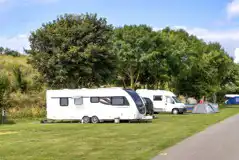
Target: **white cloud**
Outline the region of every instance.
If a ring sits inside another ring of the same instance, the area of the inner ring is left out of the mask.
[[[235,51],[235,56],[234,61],[235,63],[239,63],[239,48],[236,48]]]
[[[239,15],[239,0],[232,0],[229,4],[228,2],[226,9],[228,17],[228,18],[232,19],[230,18],[238,17]]]
[[[24,52],[24,48],[27,49],[29,49],[28,35],[26,34],[21,34],[19,35],[18,35],[14,37],[0,37],[0,46],[5,47],[3,48],[7,47],[11,49],[16,50],[22,53]]]

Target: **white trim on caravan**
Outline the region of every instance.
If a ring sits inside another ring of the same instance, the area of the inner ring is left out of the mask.
[[[139,89],[135,91],[142,97],[145,97],[151,99],[152,102],[153,100],[154,110],[156,112],[167,112],[175,114],[182,113],[186,112],[186,109],[184,104],[182,103],[177,99],[175,94],[169,91],[163,90],[153,90],[143,89]]]
[[[89,89],[83,88],[85,89],[74,89],[52,90],[47,90],[46,94],[47,110],[47,119],[52,120],[79,120],[85,123],[97,123],[102,121],[119,119],[122,120],[150,120],[153,118],[150,116],[145,116],[146,109],[144,104],[140,96],[134,91],[129,89],[115,88],[107,88]]]

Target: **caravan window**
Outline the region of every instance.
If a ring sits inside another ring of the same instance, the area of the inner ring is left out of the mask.
[[[75,98],[74,100],[74,104],[77,105],[82,105],[83,103],[83,98]]]
[[[90,100],[91,103],[99,103],[99,97],[91,97]]]
[[[100,98],[99,102],[106,105],[111,105],[111,98],[109,97],[100,97]]]
[[[160,95],[154,95],[153,100],[156,101],[162,101],[162,96]]]
[[[112,97],[112,105],[129,105],[129,104],[128,100],[124,97]]]
[[[68,102],[69,104],[68,99],[68,98],[60,98],[60,106],[68,106]]]

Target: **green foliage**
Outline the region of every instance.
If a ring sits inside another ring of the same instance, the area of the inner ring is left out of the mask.
[[[41,74],[49,85],[50,86],[56,88],[75,88],[85,86],[89,87],[101,85],[111,79],[115,66],[115,62],[116,58],[114,54],[109,51],[111,44],[109,40],[112,30],[112,26],[107,24],[106,19],[98,18],[96,14],[75,15],[68,14],[58,17],[56,20],[42,25],[42,27],[34,32],[32,32],[30,38],[31,50],[27,51],[30,55],[29,61]]]
[[[9,92],[9,85],[10,85],[8,77],[5,73],[1,72],[0,73],[0,108],[5,107],[7,103],[7,100]]]
[[[13,76],[14,74],[16,84],[15,85],[16,89],[18,89],[22,92],[27,92],[28,83],[27,82],[24,78],[23,76],[23,72],[21,71],[20,66],[15,66],[13,69]]]
[[[7,106],[7,112],[8,120],[18,118],[36,117],[40,117],[44,116],[45,108],[45,92],[41,91],[45,88],[44,82],[38,72],[31,67],[31,66],[27,64],[27,56],[14,57],[7,55],[0,55],[0,65],[1,75],[2,75],[8,78],[9,82],[8,86],[7,91],[4,97],[3,105],[6,109]]]
[[[16,57],[20,56],[20,53],[18,51],[12,50],[8,48],[6,48],[0,47],[0,56],[1,54],[8,55]]]
[[[135,86],[144,72],[143,70],[151,57],[155,57],[153,55],[158,53],[158,48],[161,44],[160,37],[159,37],[153,32],[151,27],[144,25],[125,25],[124,27],[120,27],[115,29],[114,32],[112,39],[113,43],[113,52],[117,54],[118,60],[118,76],[122,81],[124,85],[130,85],[131,88],[135,89]],[[152,64],[150,60],[151,66]]]
[[[8,76],[8,81],[2,77],[2,86],[7,86],[2,93],[3,97],[8,97],[7,103],[14,108],[18,108],[19,115],[23,115],[19,108],[23,108],[25,111],[29,108],[38,108],[42,109],[45,105],[43,92],[46,87],[46,83],[48,88],[69,88],[88,87],[109,86],[119,86],[130,87],[134,89],[139,88],[162,89],[170,90],[181,96],[186,98],[192,96],[199,98],[205,96],[210,99],[216,96],[220,103],[226,93],[239,93],[239,65],[234,63],[219,43],[215,42],[208,43],[192,35],[181,29],[175,30],[167,27],[159,31],[154,31],[150,26],[144,25],[126,25],[122,27],[113,28],[113,26],[108,24],[105,18],[101,18],[94,14],[86,14],[78,15],[68,14],[60,16],[55,20],[44,24],[38,29],[32,33],[29,39],[31,49],[26,51],[29,55],[27,56],[19,55],[10,49],[6,48],[0,47],[0,70]],[[31,115],[30,111],[25,115]]]

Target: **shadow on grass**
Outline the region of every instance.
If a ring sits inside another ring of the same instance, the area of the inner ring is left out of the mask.
[[[42,120],[39,122],[42,124],[57,124],[55,123],[59,124],[63,123],[64,124],[79,123],[81,123],[81,121],[77,120],[71,120],[73,121],[66,120],[56,121],[48,120],[50,121]],[[135,120],[131,121],[127,120],[120,120],[120,123],[125,123],[123,124],[130,123],[152,123],[152,120],[147,120],[149,121],[143,120],[138,120],[140,121]],[[115,121],[106,121],[98,123],[99,124],[118,124],[113,122]],[[89,123],[87,124],[91,124],[93,123]]]

